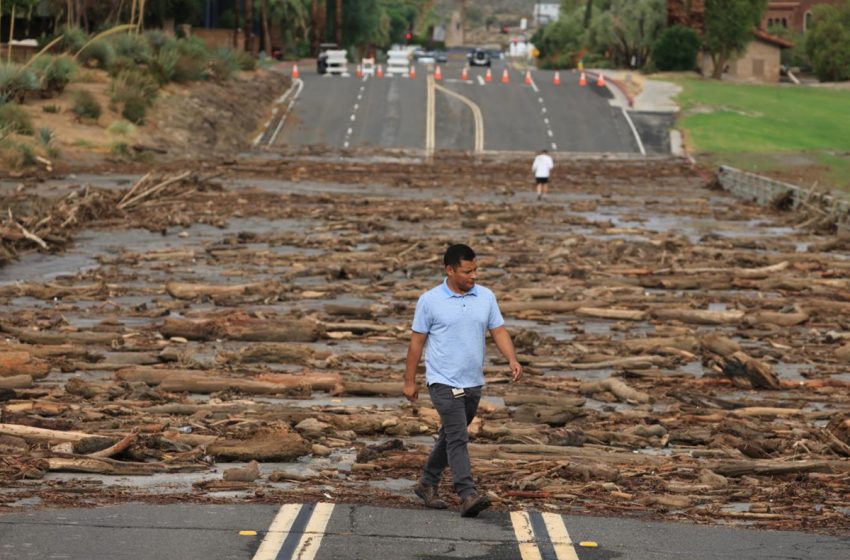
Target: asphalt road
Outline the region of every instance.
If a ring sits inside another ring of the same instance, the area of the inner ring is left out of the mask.
[[[607,88],[596,86],[592,79],[585,88],[578,85],[578,74],[571,72],[561,73],[561,85],[553,85],[554,72],[531,70],[532,85],[524,83],[524,71],[510,66],[504,61],[494,61],[491,82],[485,82],[486,68],[471,68],[467,80],[461,80],[462,60],[441,65],[442,79],[438,84],[464,97],[479,108],[483,118],[484,151],[536,151],[542,148],[562,152],[639,153],[639,144],[623,110],[611,104],[614,95]],[[427,74],[435,69],[431,66],[418,64],[416,78],[401,77],[365,78],[317,75],[314,68],[302,67],[299,72],[304,85],[275,144],[301,146],[320,145],[335,149],[365,147],[426,149],[426,130]],[[468,104],[438,89],[436,93],[435,130],[435,150],[473,150],[475,131],[473,113]],[[501,83],[504,70],[508,69],[509,83]]]
[[[340,504],[238,505],[167,505],[130,504],[93,509],[46,510],[0,516],[0,559],[126,560],[161,559],[322,559],[424,559],[475,558],[493,560],[523,559],[638,560],[702,559],[792,560],[850,558],[850,539],[789,532],[758,531],[620,519],[521,512],[485,512],[476,519],[461,519],[456,512],[443,511],[390,509]],[[559,522],[567,532],[558,533]]]

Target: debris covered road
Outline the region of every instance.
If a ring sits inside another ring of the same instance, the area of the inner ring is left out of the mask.
[[[439,421],[427,398],[411,406],[401,396],[403,363],[416,297],[441,279],[440,256],[448,243],[467,242],[480,254],[480,282],[495,290],[527,374],[515,385],[495,348],[489,348],[481,416],[471,425],[473,472],[500,508],[533,507],[568,513],[631,515],[845,534],[850,526],[850,373],[850,280],[850,239],[824,234],[818,219],[757,208],[707,186],[707,180],[679,160],[611,161],[591,159],[560,162],[550,201],[534,201],[526,159],[472,159],[449,154],[428,165],[413,158],[381,156],[342,160],[303,155],[242,159],[204,168],[159,172],[128,183],[2,189],[4,221],[0,227],[0,512],[35,505],[103,504],[128,501],[273,502],[316,499],[405,506]]]

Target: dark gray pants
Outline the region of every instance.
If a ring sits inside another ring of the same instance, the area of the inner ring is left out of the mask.
[[[428,386],[431,400],[441,419],[441,425],[437,442],[431,452],[424,468],[423,481],[429,485],[438,485],[445,467],[450,466],[455,492],[463,499],[476,491],[472,476],[468,449],[467,445],[469,440],[467,427],[475,417],[481,396],[481,387],[466,388],[462,397],[455,398],[449,386],[435,383]]]

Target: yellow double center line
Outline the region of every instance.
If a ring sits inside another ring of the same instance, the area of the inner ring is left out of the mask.
[[[252,560],[275,560],[279,558],[296,558],[300,560],[313,560],[319,548],[334,507],[332,503],[319,503],[314,505],[286,504],[282,506],[268,530],[264,539],[254,556]],[[303,524],[303,530],[299,529]]]
[[[522,560],[542,560],[542,555],[538,545],[543,539],[541,535],[535,535],[533,524],[528,512],[522,511],[517,511],[510,514],[511,519]],[[542,513],[541,516],[552,547],[558,560],[579,560],[572,541],[561,516],[553,513]]]
[[[426,154],[429,156],[433,155],[435,148],[435,121],[436,117],[435,108],[435,90],[438,90],[461,101],[469,107],[473,114],[474,126],[474,145],[473,149],[474,153],[482,153],[484,149],[484,129],[482,113],[479,106],[466,97],[436,83],[432,75],[428,74],[427,83],[426,122],[426,143],[425,141]]]

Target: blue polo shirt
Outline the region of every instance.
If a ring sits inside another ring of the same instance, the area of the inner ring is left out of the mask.
[[[483,369],[486,332],[505,324],[492,291],[476,284],[469,292],[461,295],[451,291],[445,280],[442,284],[424,293],[418,300],[412,326],[412,331],[428,335],[425,351],[426,379],[427,384],[439,383],[459,388],[477,387],[484,384]]]

